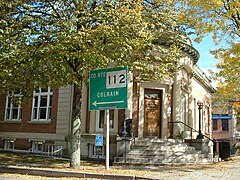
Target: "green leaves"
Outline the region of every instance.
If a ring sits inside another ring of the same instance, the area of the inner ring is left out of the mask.
[[[30,92],[36,86],[45,86],[58,87],[73,84],[77,84],[84,80],[88,79],[88,71],[91,69],[107,67],[128,66],[138,80],[162,79],[173,75],[178,67],[177,60],[180,52],[176,46],[169,47],[167,48],[158,44],[153,44],[153,40],[157,39],[167,32],[169,37],[176,42],[181,39],[181,35],[180,26],[183,21],[178,16],[179,7],[175,1],[122,1],[112,1],[108,0],[100,1],[92,1],[87,0],[81,1],[70,0],[66,1],[61,0],[45,1],[3,1],[0,5],[3,10],[0,14],[1,19],[0,26],[0,39],[1,43],[0,54],[0,81],[1,91],[5,91],[19,86],[26,93]]]
[[[188,19],[188,26],[195,29],[197,35],[196,42],[200,42],[201,40],[206,34],[211,33],[213,34],[213,39],[216,44],[222,45],[222,48],[214,51],[212,53],[220,62],[216,65],[219,70],[215,75],[216,80],[220,82],[217,94],[217,97],[221,96],[224,98],[229,100],[233,98],[240,100],[240,84],[239,80],[240,70],[239,58],[240,46],[240,36],[239,32],[240,26],[240,1],[230,0],[224,0],[196,1],[186,0],[185,5],[186,9],[182,16],[183,19]]]

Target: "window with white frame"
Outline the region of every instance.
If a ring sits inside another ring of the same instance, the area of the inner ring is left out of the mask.
[[[102,158],[103,158],[105,154],[105,146],[96,146],[93,144],[89,144],[89,157],[94,158],[99,158],[97,157]]]
[[[101,131],[103,132],[105,120],[106,120],[105,110],[99,110],[101,111],[97,111],[96,120],[96,127],[97,131]],[[109,110],[109,129],[112,130],[114,129],[114,127],[115,119],[114,121],[115,115],[114,116],[115,112],[114,110]]]
[[[47,88],[39,88],[39,90],[38,91],[34,91],[33,98],[33,103],[32,116],[32,120],[35,121],[49,121],[51,120],[52,104],[52,95],[53,93],[51,88],[49,87]]]
[[[5,139],[4,142],[4,150],[14,150],[15,146],[15,140],[11,139]]]
[[[45,142],[41,141],[32,141],[32,152],[36,153],[40,153],[43,152],[43,143]]]
[[[22,99],[22,95],[19,94],[21,93],[14,93],[10,96],[7,96],[6,100],[6,104],[5,119],[7,121],[20,121],[22,117],[22,104],[21,106]]]

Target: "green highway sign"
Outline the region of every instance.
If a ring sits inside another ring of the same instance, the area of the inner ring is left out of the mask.
[[[127,95],[128,89],[127,91],[128,80],[127,75],[128,71],[128,67],[118,67],[116,68],[111,68],[92,70],[90,72],[90,82],[89,95],[90,93],[89,108],[91,110],[98,110],[102,108],[106,108],[113,107],[117,109],[122,109],[127,108]]]

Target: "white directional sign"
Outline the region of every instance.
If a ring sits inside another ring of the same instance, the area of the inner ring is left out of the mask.
[[[127,107],[127,67],[120,67],[116,68],[111,68],[94,70],[90,71],[90,102],[89,104],[90,110],[98,110],[101,108],[114,107],[118,109],[128,108]]]

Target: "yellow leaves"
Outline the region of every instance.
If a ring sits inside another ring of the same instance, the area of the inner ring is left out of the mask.
[[[215,3],[215,4],[217,7],[221,7],[223,5],[223,1],[221,0],[216,0]]]
[[[236,34],[240,35],[240,28],[238,28],[238,31],[237,29]]]
[[[12,32],[23,32],[20,36],[16,36],[15,39],[5,36],[1,38],[1,42],[9,42],[14,47],[9,47],[14,52],[9,59],[4,58],[4,62],[18,64],[17,59],[30,59],[32,62],[26,62],[24,68],[33,67],[29,71],[33,69],[35,74],[29,80],[38,80],[44,83],[51,78],[51,83],[60,84],[75,82],[84,72],[92,68],[106,67],[110,64],[117,66],[127,65],[132,69],[139,69],[143,78],[147,79],[172,75],[176,69],[176,61],[179,57],[179,53],[176,49],[172,48],[159,49],[159,56],[155,56],[150,52],[155,48],[152,43],[154,39],[159,38],[162,33],[168,32],[168,37],[179,40],[179,36],[174,35],[181,33],[179,30],[182,23],[186,23],[186,13],[185,8],[180,9],[179,3],[186,3],[183,1],[168,0],[142,1],[110,1],[97,1],[96,6],[93,1],[73,1],[79,3],[72,6],[65,6],[67,1],[59,0],[57,7],[48,5],[50,3],[40,3],[36,8],[37,12],[34,17],[28,17],[32,14],[24,14],[18,19],[13,18],[16,22],[12,27],[8,26]],[[21,5],[28,9],[35,8],[20,1],[15,6],[21,9]],[[47,68],[41,73],[37,67],[42,64],[48,64]],[[23,28],[25,22],[35,25],[33,28]],[[54,75],[49,72],[59,72],[58,75]],[[149,68],[149,64],[154,64],[154,68]],[[24,44],[27,39],[29,44]],[[189,13],[195,14],[194,10]],[[11,21],[12,17],[8,16]],[[191,23],[195,23],[193,19]],[[4,54],[0,54],[1,58]]]
[[[200,43],[202,40],[202,38],[200,37],[198,37],[194,39],[195,42]]]
[[[240,102],[233,102],[233,106],[237,109],[240,110]]]
[[[216,65],[219,69],[219,73],[216,74],[216,76],[220,82],[222,82],[219,86],[219,93],[223,95],[231,96],[235,95],[239,97],[240,93],[240,86],[239,88],[240,80],[240,35],[239,37],[240,31],[238,24],[240,23],[237,15],[240,13],[240,1],[231,0],[227,1],[217,0],[185,0],[186,4],[183,8],[186,8],[186,11],[182,11],[185,13],[178,13],[182,17],[186,16],[187,23],[190,27],[196,30],[197,37],[195,40],[196,42],[200,42],[203,36],[209,33],[212,33],[214,42],[224,44],[225,48],[217,50],[213,52],[215,57],[219,59],[219,63]]]

